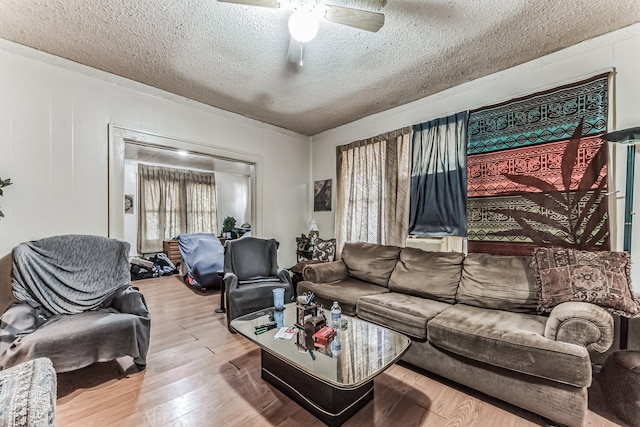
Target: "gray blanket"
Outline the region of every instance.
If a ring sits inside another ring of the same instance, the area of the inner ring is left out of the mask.
[[[40,305],[53,314],[74,314],[98,308],[107,297],[114,293],[117,288],[130,283],[129,262],[128,263],[129,243],[98,236],[86,235],[64,235],[23,243],[13,249],[13,292],[16,299],[35,305]]]
[[[0,371],[40,356],[50,358],[57,372],[70,371],[98,362],[111,360],[130,355],[139,366],[145,366],[150,336],[150,315],[142,294],[129,283],[130,278],[128,257],[129,243],[98,236],[64,235],[21,244],[13,250],[12,289],[18,301],[10,306],[0,317]]]

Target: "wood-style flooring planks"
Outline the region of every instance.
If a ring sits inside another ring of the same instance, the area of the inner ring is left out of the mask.
[[[78,371],[58,374],[57,426],[141,427],[142,426],[237,426],[318,427],[324,424],[260,378],[260,353],[258,347],[238,334],[232,334],[227,330],[225,314],[215,314],[220,298],[218,290],[202,292],[189,287],[176,276],[132,282],[144,293],[152,317],[151,338],[146,370],[138,372],[130,357],[93,365]],[[398,363],[374,379],[374,399],[345,423],[345,427],[395,426],[464,427],[518,427],[551,426],[549,422],[538,416],[403,363]],[[599,394],[596,382],[590,391],[589,427],[625,426],[611,414]]]

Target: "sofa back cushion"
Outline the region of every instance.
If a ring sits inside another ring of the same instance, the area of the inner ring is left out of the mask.
[[[532,262],[532,256],[505,256],[475,253],[467,255],[463,263],[462,275],[456,298],[458,302],[473,306],[527,313],[537,313],[537,293],[535,272]]]
[[[394,292],[427,298],[449,303],[454,303],[458,286],[461,276],[464,254],[455,252],[429,252],[414,248],[407,248],[401,250],[399,260],[392,273],[389,282],[389,289]]]
[[[342,253],[342,260],[346,265],[351,276],[364,281],[387,287],[390,276],[398,260],[401,248],[400,247],[360,242],[354,243],[345,243]]]

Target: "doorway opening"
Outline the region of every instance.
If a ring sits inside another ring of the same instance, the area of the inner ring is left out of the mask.
[[[262,225],[261,205],[258,175],[261,169],[261,158],[252,154],[225,149],[182,139],[163,136],[109,125],[109,236],[130,242],[132,255],[137,255],[137,234],[138,224],[137,205],[138,198],[137,172],[139,163],[215,173],[218,214],[218,230],[222,230],[222,222],[226,216],[233,216],[241,224],[250,224],[253,233],[258,233]]]

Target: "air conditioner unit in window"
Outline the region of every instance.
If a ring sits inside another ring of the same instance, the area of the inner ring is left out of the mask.
[[[432,237],[422,236],[418,237],[410,236],[406,240],[406,246],[420,249],[425,251],[444,252],[464,252],[464,238],[457,236]]]

